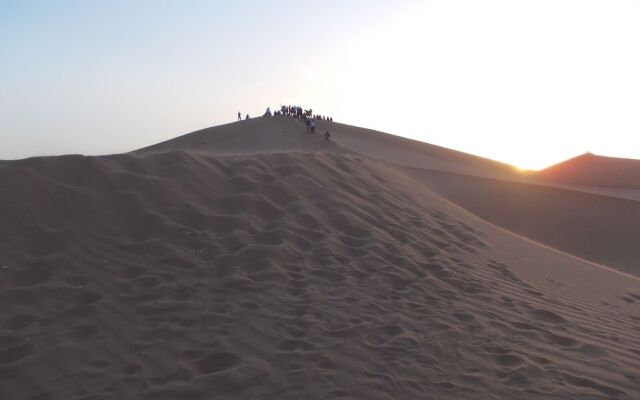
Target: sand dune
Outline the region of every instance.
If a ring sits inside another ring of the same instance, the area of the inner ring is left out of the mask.
[[[640,277],[640,202],[589,193],[567,188],[560,188],[476,177],[430,170],[412,169],[406,171],[411,176],[427,184],[431,190],[490,222],[536,241],[571,254],[635,275]]]
[[[473,215],[431,191],[428,186],[387,164],[353,152],[369,146],[378,158],[386,154],[366,137],[359,142],[334,135],[341,146],[325,147],[319,138],[302,133],[295,121],[258,119],[202,131],[129,154],[99,157],[67,156],[0,162],[0,396],[11,399],[243,399],[635,399],[640,397],[640,284],[636,278],[585,262],[512,234]],[[455,160],[426,153],[424,166],[442,159],[454,166]],[[461,158],[459,168],[466,169],[482,160]]]
[[[317,125],[317,133],[323,133],[327,130],[331,131],[337,144],[334,148],[361,154],[374,159],[397,165],[465,173],[470,175],[516,179],[524,179],[513,166],[469,154],[377,131],[333,122],[319,121]],[[136,153],[143,153],[173,150],[187,150],[217,154],[244,154],[292,151],[311,151],[326,148],[318,135],[299,135],[306,130],[301,121],[286,117],[274,117],[272,118],[258,118],[205,129],[188,134],[136,151]]]
[[[286,117],[261,118],[261,117],[204,129],[181,136],[135,151],[134,154],[146,154],[152,152],[160,152],[182,150],[187,150],[222,155],[232,155],[297,151],[314,151],[324,147],[324,143],[319,134],[313,135],[301,135],[306,129],[301,121]]]
[[[588,186],[606,186],[604,187],[627,186],[640,188],[640,160],[618,158],[599,156],[589,153],[587,153],[549,167],[541,171],[537,174],[539,178],[552,182],[567,183]]]
[[[438,170],[461,173],[473,176],[479,176],[520,180],[524,179],[513,166],[473,155],[381,132],[342,124],[321,122],[321,129],[328,125],[335,132],[338,143],[342,146],[350,150],[378,160],[397,165]]]
[[[640,201],[640,160],[625,159],[619,158],[598,156],[588,153],[552,166],[529,176],[531,182],[538,184],[597,194],[605,196]]]

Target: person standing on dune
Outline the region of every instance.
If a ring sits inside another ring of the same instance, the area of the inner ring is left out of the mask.
[[[241,112],[238,112],[237,117],[238,117],[238,121],[241,121],[242,117],[241,116]]]

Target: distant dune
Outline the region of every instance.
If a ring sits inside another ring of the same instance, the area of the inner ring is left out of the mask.
[[[426,184],[433,191],[473,213],[490,222],[536,241],[585,259],[635,275],[640,277],[640,202],[626,199],[594,194],[583,191],[504,180],[488,179],[438,171],[418,169],[406,169],[409,175]]]
[[[326,145],[319,135],[306,134],[302,123],[283,117],[255,119],[202,130],[126,154],[96,157],[62,156],[0,162],[0,379],[0,398],[6,399],[442,399],[640,399],[640,279],[578,258],[601,257],[611,267],[637,274],[625,252],[635,244],[636,202],[515,182],[525,179],[511,167],[470,155],[342,124],[319,124],[319,130],[331,129],[334,143]]]
[[[640,188],[640,160],[618,158],[599,156],[589,153],[587,153],[544,169],[538,173],[539,178],[553,182],[566,183],[589,186],[606,186],[610,187],[621,186],[629,186]]]

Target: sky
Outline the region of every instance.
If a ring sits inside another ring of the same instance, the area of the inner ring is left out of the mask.
[[[640,0],[429,0],[255,1],[10,1],[0,0],[0,160],[71,153],[105,154],[129,151],[195,130],[234,121],[238,111],[256,116],[281,104],[297,104],[334,117],[336,121],[379,130],[502,161],[527,169],[539,169],[585,152],[640,159]]]

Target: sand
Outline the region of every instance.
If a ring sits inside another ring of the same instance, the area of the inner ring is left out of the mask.
[[[539,173],[540,178],[547,181],[577,184],[589,186],[628,186],[638,188],[640,187],[640,160],[628,159],[600,156],[591,153],[587,153],[549,167]]]
[[[640,202],[610,195],[597,194],[586,189],[571,187],[561,188],[528,183],[482,178],[446,172],[420,169],[404,169],[406,173],[425,184],[435,192],[487,221],[516,233],[567,253],[635,275],[640,277]]]
[[[640,395],[640,287],[638,278],[534,242],[477,216],[434,191],[428,182],[399,169],[397,165],[475,171],[476,178],[511,174],[501,165],[431,146],[422,159],[418,149],[375,147],[394,138],[371,140],[377,133],[350,128],[341,143],[341,125],[331,129],[336,143],[325,147],[319,135],[305,135],[302,124],[283,118],[249,120],[205,130],[127,154],[97,157],[65,156],[0,162],[0,383],[1,399],[638,399]]]

